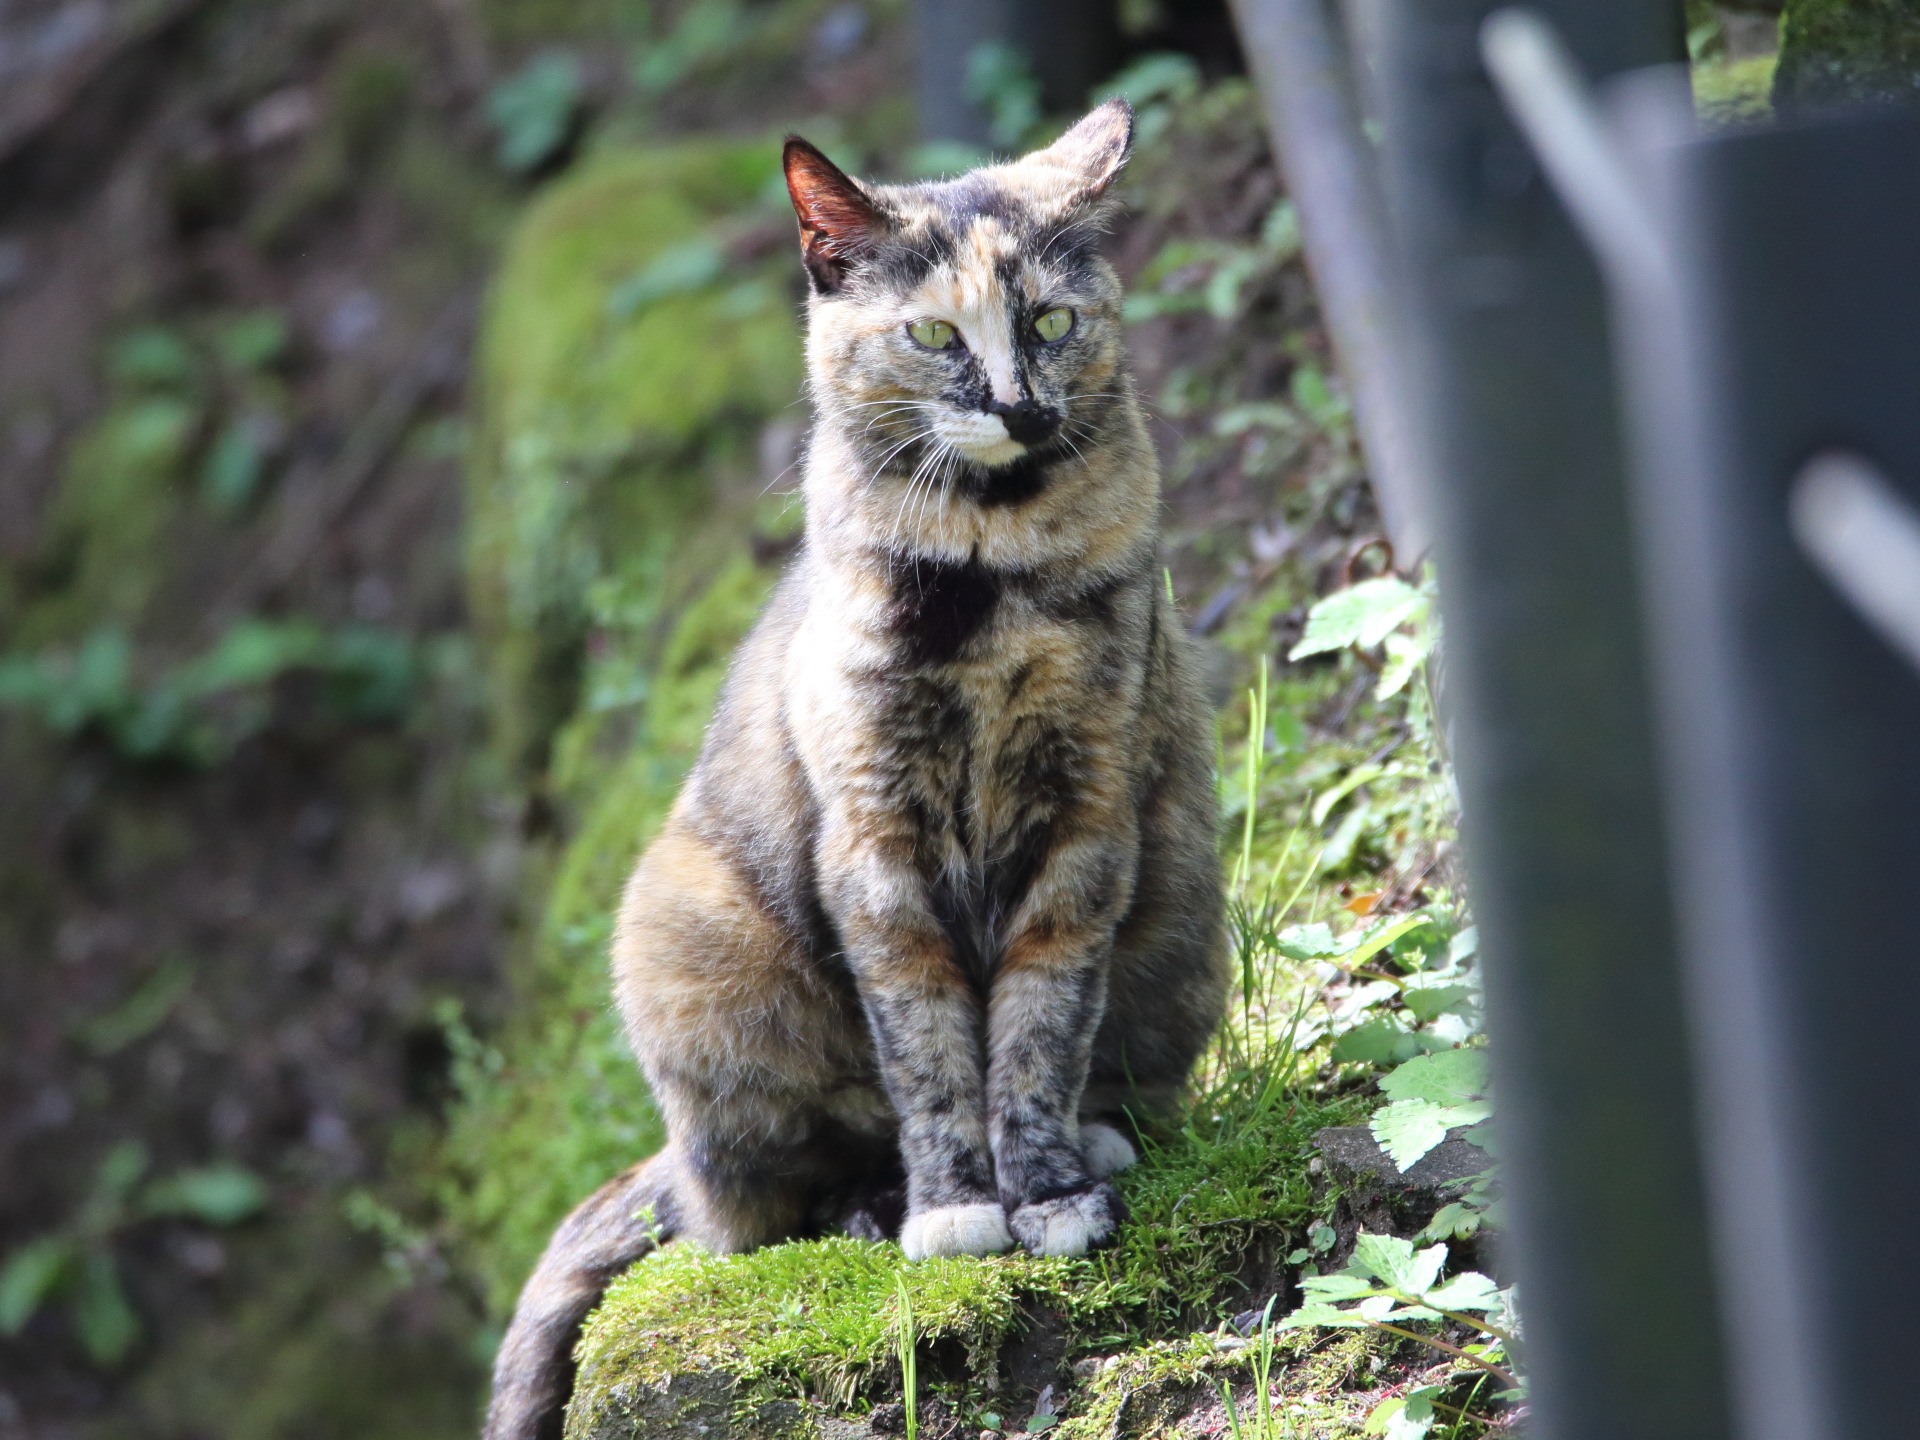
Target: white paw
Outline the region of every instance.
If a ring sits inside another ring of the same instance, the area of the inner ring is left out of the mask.
[[[1014,1242],[1002,1209],[997,1203],[940,1207],[910,1215],[902,1228],[900,1242],[907,1259],[916,1261],[939,1256],[972,1255],[976,1256],[1005,1251]]]
[[[1020,1206],[1011,1214],[1012,1233],[1029,1252],[1040,1255],[1078,1256],[1109,1239],[1126,1212],[1115,1190],[1101,1183],[1088,1190]]]
[[[1138,1157],[1133,1146],[1124,1135],[1112,1126],[1097,1122],[1082,1124],[1080,1135],[1081,1150],[1089,1173],[1094,1180],[1102,1180],[1134,1164]]]

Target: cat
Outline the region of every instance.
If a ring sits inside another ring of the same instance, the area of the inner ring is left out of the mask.
[[[1123,356],[1120,281],[1098,250],[1131,141],[1132,111],[1113,100],[1040,151],[948,181],[893,187],[856,182],[798,137],[783,152],[808,284],[807,364],[815,424],[805,465],[805,541],[731,667],[699,760],[625,890],[611,953],[616,999],[668,1130],[663,1151],[605,1185],[562,1223],[523,1292],[497,1362],[487,1440],[558,1436],[579,1326],[610,1279],[654,1245],[681,1236],[723,1253],[826,1230],[899,1239],[908,1259],[1025,1249],[1071,1256],[1110,1240],[1124,1210],[1107,1177],[1136,1158],[1122,1124],[1170,1111],[1223,1012],[1228,983],[1209,714],[1158,561],[1159,472]]]

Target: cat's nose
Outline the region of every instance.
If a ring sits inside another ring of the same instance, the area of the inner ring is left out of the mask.
[[[989,412],[1001,418],[1011,439],[1023,445],[1034,445],[1051,436],[1060,424],[1060,415],[1030,399],[1023,399],[1012,405],[996,400],[989,405]]]

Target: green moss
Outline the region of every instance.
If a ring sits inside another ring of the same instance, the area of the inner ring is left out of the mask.
[[[180,480],[202,420],[196,404],[182,396],[145,394],[116,403],[84,432],[71,448],[49,518],[48,568],[54,580],[47,594],[23,613],[12,640],[22,650],[75,641],[85,632],[103,624],[135,627],[171,571],[175,554],[166,541],[183,508],[185,496]]]
[[[553,865],[533,950],[519,987],[518,1008],[498,1051],[472,1050],[461,1075],[463,1102],[452,1115],[443,1202],[473,1254],[495,1308],[504,1312],[554,1224],[599,1182],[657,1148],[663,1136],[642,1077],[627,1050],[609,1005],[605,956],[613,906],[633,860],[658,827],[692,758],[729,655],[760,606],[770,576],[742,553],[688,606],[671,632],[632,743],[612,762],[578,749],[571,760],[568,791],[593,797],[577,831]],[[601,717],[588,713],[574,723],[589,732]]]
[[[1774,103],[1782,108],[1866,100],[1912,99],[1920,88],[1920,0],[1789,0],[1782,14],[1780,61],[1773,92]]]
[[[844,1406],[892,1362],[900,1318],[898,1292],[903,1285],[911,1301],[915,1333],[923,1343],[958,1342],[976,1367],[990,1365],[1001,1341],[1019,1320],[1022,1302],[1061,1294],[1073,1263],[1022,1256],[942,1259],[909,1266],[895,1247],[842,1238],[775,1245],[747,1255],[714,1256],[690,1245],[672,1245],[636,1266],[612,1287],[582,1340],[576,1394],[587,1398],[614,1383],[659,1384],[690,1370],[725,1372],[759,1399],[808,1394]]]
[[[1778,58],[1778,54],[1757,56],[1731,63],[1711,63],[1694,66],[1692,78],[1696,109],[1702,119],[1713,123],[1736,123],[1764,120],[1772,114],[1771,98]]]
[[[470,471],[469,573],[474,610],[491,660],[501,752],[515,767],[540,769],[548,738],[574,709],[594,586],[652,565],[648,583],[684,595],[696,570],[685,542],[712,505],[714,471],[741,467],[755,426],[796,399],[801,375],[798,339],[783,277],[793,269],[787,256],[747,268],[721,265],[717,247],[705,284],[697,268],[638,302],[630,285],[670,252],[681,256],[719,245],[715,224],[758,204],[777,168],[777,145],[705,141],[599,155],[559,182],[534,205],[510,246],[489,302],[478,357],[479,424]]]
[[[1251,1397],[1246,1385],[1253,1362],[1252,1345],[1223,1349],[1213,1335],[1195,1334],[1176,1340],[1144,1345],[1108,1360],[1084,1391],[1074,1397],[1071,1410],[1056,1431],[1061,1440],[1139,1440],[1176,1433],[1180,1422],[1202,1406],[1214,1404],[1223,1383],[1232,1388],[1244,1412]],[[1353,1387],[1371,1372],[1374,1360],[1396,1350],[1393,1341],[1357,1332],[1288,1332],[1275,1337],[1272,1374],[1283,1375],[1284,1413],[1292,1434],[1322,1440],[1360,1434],[1374,1398]]]

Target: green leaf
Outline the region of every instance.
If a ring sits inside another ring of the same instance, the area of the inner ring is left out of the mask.
[[[1275,1330],[1286,1330],[1319,1327],[1361,1329],[1368,1328],[1369,1322],[1355,1312],[1340,1310],[1324,1304],[1306,1304],[1275,1325]]]
[[[1432,1402],[1441,1392],[1441,1386],[1425,1386],[1411,1391],[1406,1395],[1385,1400],[1371,1411],[1364,1426],[1363,1434],[1383,1436],[1385,1440],[1425,1440],[1434,1425],[1436,1417]]]
[[[217,1226],[231,1226],[252,1217],[266,1207],[266,1188],[260,1178],[238,1165],[224,1164],[181,1171],[149,1185],[145,1197],[145,1207],[150,1214],[186,1216]]]
[[[1446,1241],[1466,1238],[1478,1232],[1483,1222],[1484,1212],[1464,1203],[1454,1202],[1441,1208],[1427,1225],[1417,1234],[1417,1239],[1431,1241]]]
[[[1436,1245],[1417,1251],[1410,1241],[1391,1236],[1362,1233],[1357,1239],[1349,1270],[1376,1279],[1383,1285],[1410,1295],[1419,1295],[1431,1286],[1445,1262],[1448,1252],[1446,1245]]]
[[[1306,960],[1332,957],[1342,953],[1340,945],[1326,924],[1315,923],[1290,927],[1276,937],[1276,947],[1282,955],[1295,960]]]
[[[1128,66],[1090,97],[1090,103],[1100,103],[1115,97],[1124,98],[1137,109],[1158,101],[1192,99],[1199,91],[1203,82],[1199,68],[1191,57],[1174,52],[1160,51],[1146,54]]]
[[[1349,937],[1344,961],[1350,968],[1356,968],[1409,933],[1431,924],[1431,919],[1422,912],[1410,915],[1386,918],[1356,935]]]
[[[1337,784],[1316,797],[1309,813],[1312,823],[1317,826],[1323,823],[1336,805],[1355,790],[1384,776],[1386,772],[1385,767],[1375,764],[1356,766]]]
[[[273,310],[260,310],[235,317],[220,328],[214,338],[215,347],[221,359],[229,368],[243,373],[264,370],[282,358],[288,347],[290,331],[285,318]]]
[[[218,516],[231,517],[243,509],[256,491],[265,472],[267,444],[270,433],[268,426],[258,416],[241,416],[230,422],[222,431],[208,453],[201,475],[201,493],[209,509]]]
[[[1407,1171],[1429,1152],[1445,1140],[1450,1130],[1486,1119],[1492,1112],[1491,1105],[1480,1100],[1450,1105],[1417,1099],[1393,1102],[1374,1114],[1368,1126],[1373,1136],[1402,1172]]]
[[[1331,1050],[1331,1058],[1338,1063],[1362,1063],[1381,1066],[1405,1060],[1418,1053],[1420,1048],[1418,1039],[1397,1022],[1390,1019],[1375,1019],[1349,1030],[1336,1041]]]
[[[87,1254],[73,1301],[73,1317],[84,1348],[95,1364],[107,1368],[118,1364],[130,1350],[140,1331],[139,1321],[122,1288],[111,1254],[103,1251]]]
[[[80,1025],[75,1037],[96,1055],[112,1055],[157,1029],[191,987],[194,976],[193,967],[184,959],[177,957],[163,964],[115,1008]]]
[[[16,1336],[67,1278],[77,1254],[73,1241],[61,1236],[42,1236],[15,1250],[0,1271],[0,1335]]]
[[[1311,608],[1302,638],[1288,654],[1291,661],[1352,646],[1370,649],[1404,624],[1424,617],[1431,604],[1426,594],[1394,576],[1382,576],[1355,584],[1323,598]]]
[[[1412,635],[1396,632],[1385,637],[1384,646],[1385,660],[1375,691],[1375,700],[1386,700],[1403,690],[1430,654],[1433,647],[1433,639],[1429,634]]]
[[[1367,1278],[1349,1271],[1344,1271],[1332,1275],[1303,1277],[1301,1283],[1304,1296],[1310,1304],[1330,1304],[1365,1298],[1375,1293],[1377,1287]]]
[[[1460,1103],[1483,1097],[1487,1092],[1486,1053],[1481,1049],[1458,1048],[1417,1058],[1404,1064],[1380,1082],[1382,1091],[1394,1100],[1424,1100],[1442,1104]]]
[[[1406,989],[1402,996],[1402,1004],[1423,1023],[1430,1022],[1442,1014],[1456,1011],[1476,994],[1471,986],[1455,984]]]
[[[578,62],[565,52],[550,51],[536,56],[512,76],[495,86],[486,99],[487,117],[499,135],[496,157],[503,167],[515,173],[532,172],[556,154],[565,143],[582,98],[584,86]]]
[[[1351,403],[1333,388],[1324,372],[1312,365],[1303,364],[1296,367],[1291,377],[1290,394],[1295,406],[1310,417],[1323,431],[1334,433],[1344,430],[1350,424],[1352,414]]]
[[[1501,1299],[1498,1287],[1493,1280],[1481,1273],[1469,1271],[1454,1277],[1422,1296],[1426,1303],[1436,1308],[1457,1311],[1491,1311],[1500,1307]]]

